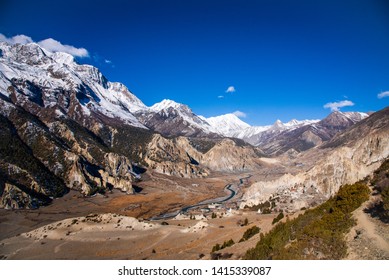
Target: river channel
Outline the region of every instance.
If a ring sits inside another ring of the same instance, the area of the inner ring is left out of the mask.
[[[150,220],[157,220],[170,219],[176,217],[178,214],[185,213],[189,210],[194,208],[215,203],[222,203],[232,199],[237,193],[237,191],[233,189],[233,184],[231,183],[232,184],[227,184],[223,190],[227,191],[231,193],[227,196],[220,197],[206,200],[193,205],[187,206],[173,212],[171,212],[152,217]],[[253,175],[249,175],[249,176],[242,178],[239,179],[239,185],[243,184],[243,180],[249,178]]]

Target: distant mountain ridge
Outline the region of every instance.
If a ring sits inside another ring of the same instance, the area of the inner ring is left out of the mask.
[[[343,113],[339,111],[335,111],[322,120],[303,123],[292,128],[279,131],[275,131],[269,130],[258,136],[260,136],[257,140],[256,144],[268,155],[278,155],[286,152],[297,153],[310,149],[332,139],[337,134],[347,129],[353,125],[369,116],[363,113],[355,112],[349,112]]]

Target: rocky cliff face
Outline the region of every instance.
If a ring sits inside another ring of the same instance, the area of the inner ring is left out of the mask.
[[[1,54],[0,61],[0,123],[1,127],[0,162],[0,207],[9,208],[35,208],[48,203],[53,199],[67,193],[69,189],[77,190],[86,196],[116,188],[128,193],[132,193],[132,159],[138,159],[133,155],[142,150],[142,144],[132,148],[132,153],[127,152],[123,143],[123,135],[133,133],[136,129],[143,138],[131,141],[127,139],[126,143],[138,143],[145,139],[145,127],[130,113],[130,109],[134,111],[145,106],[120,83],[110,83],[95,67],[88,65],[78,65],[70,55],[62,53],[49,53],[35,44],[15,45],[0,43]],[[115,127],[120,125],[120,133]]]
[[[249,171],[254,170],[261,167],[262,162],[258,158],[262,152],[258,148],[254,148],[248,145],[241,145],[237,144],[234,140],[229,139],[225,139],[218,143],[211,149],[201,157],[202,162],[208,167],[213,170],[222,171],[232,172],[236,172]]]
[[[194,158],[200,158],[200,153],[195,150],[189,145],[187,145],[187,138],[180,138],[172,140],[166,139],[159,135],[155,135],[152,140],[148,145],[145,160],[149,167],[160,173],[182,177],[186,178],[203,177],[207,176],[209,174],[209,170],[207,169]]]
[[[34,208],[49,203],[53,198],[64,195],[69,189],[79,190],[85,196],[115,188],[120,189],[125,192],[132,193],[131,163],[128,158],[112,152],[108,147],[98,141],[96,136],[90,131],[70,120],[55,120],[45,123],[37,117],[10,103],[0,99],[1,112],[0,117],[1,124],[0,171],[1,176],[0,185],[0,192],[1,198],[0,207],[11,208]]]
[[[373,172],[389,155],[389,107],[372,115],[326,143],[317,148],[325,150],[325,156],[311,169],[305,172],[295,175],[287,174],[276,180],[265,182],[255,182],[245,194],[241,207],[255,205],[275,197],[284,205],[281,207],[291,210],[297,210],[303,207],[309,206],[310,203],[317,203],[327,198],[336,193],[341,185],[355,182],[362,179]],[[315,151],[311,150],[307,156],[315,157]]]
[[[169,175],[173,175],[190,178],[208,176],[211,171],[237,172],[246,171],[250,171],[260,167],[262,163],[259,159],[260,150],[244,143],[237,144],[234,140],[229,139],[215,140],[211,139],[195,140],[191,140],[185,137],[181,137],[171,140],[166,139],[157,134],[148,145],[147,152],[145,156],[145,160],[151,168],[159,172]],[[200,148],[199,141],[204,145],[208,145],[208,149]]]

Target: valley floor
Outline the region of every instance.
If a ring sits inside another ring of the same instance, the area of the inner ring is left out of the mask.
[[[253,212],[236,214],[229,217],[218,218],[201,221],[191,220],[168,220],[169,225],[161,225],[161,222],[144,222],[139,226],[134,226],[134,221],[127,221],[123,217],[112,214],[105,214],[101,222],[95,223],[90,221],[91,217],[77,219],[63,220],[31,232],[7,239],[1,241],[0,246],[2,258],[11,259],[211,259],[210,253],[213,246],[217,243],[221,244],[228,239],[233,239],[236,244],[219,252],[233,252],[230,258],[239,259],[247,249],[255,245],[258,240],[259,235],[246,242],[237,243],[246,229],[255,225],[259,226],[264,233],[270,229],[274,215],[259,215]],[[237,224],[246,218],[250,221],[246,227]],[[123,221],[114,220],[115,216]]]
[[[0,259],[210,259],[216,257],[210,253],[213,246],[232,239],[236,244],[216,252],[218,258],[239,259],[259,241],[260,235],[255,235],[247,241],[238,243],[245,231],[255,225],[260,228],[262,233],[266,233],[273,227],[272,222],[276,214],[259,214],[255,211],[215,209],[216,218],[212,218],[211,213],[205,213],[205,219],[199,210],[192,212],[196,219],[190,219],[189,215],[180,215],[173,219],[153,221],[148,220],[162,213],[171,212],[189,205],[193,205],[205,200],[226,195],[224,188],[228,184],[233,183],[238,192],[231,204],[238,202],[246,188],[254,181],[260,180],[264,176],[276,177],[277,175],[254,173],[240,184],[239,178],[246,178],[249,174],[216,174],[213,178],[199,179],[180,179],[152,173],[143,181],[138,183],[137,189],[138,193],[134,195],[126,195],[116,190],[104,196],[82,197],[78,192],[72,191],[65,196],[54,201],[51,205],[35,210],[0,210]],[[373,218],[364,211],[370,200],[354,212],[357,223],[347,236],[348,250],[348,259],[389,259],[389,225]],[[292,215],[288,214],[291,219],[304,211],[300,211]],[[243,221],[247,218],[248,224],[243,226]]]
[[[243,189],[249,185],[248,178],[241,185],[238,180],[249,175],[247,174],[217,175],[213,178],[199,179],[182,179],[156,174],[147,174],[148,178],[137,185],[138,194],[126,195],[116,190],[105,196],[83,197],[77,192],[73,191],[48,206],[35,210],[0,210],[0,258],[7,259],[193,259],[210,259],[210,251],[214,245],[232,239],[237,243],[247,228],[256,225],[260,227],[262,232],[268,231],[275,214],[260,215],[255,212],[237,211],[221,216],[227,212],[222,210],[213,220],[210,212],[203,221],[190,219],[189,215],[175,219],[152,221],[147,220],[164,212],[171,212],[196,203],[212,198],[225,196],[225,186],[232,182],[239,190],[235,199],[239,199]],[[254,246],[257,241],[255,237],[252,240],[234,245],[234,252],[231,258],[238,258],[250,247]],[[100,216],[107,212],[110,218],[102,223],[91,222],[92,218],[87,218],[92,212]],[[145,228],[133,228],[127,217],[141,223]],[[246,217],[249,222],[247,226],[240,226]],[[113,216],[122,217],[114,219]],[[164,221],[167,225],[161,225]]]

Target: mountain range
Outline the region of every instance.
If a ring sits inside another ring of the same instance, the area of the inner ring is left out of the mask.
[[[88,195],[116,188],[128,193],[133,193],[132,183],[145,167],[160,173],[187,178],[209,176],[213,171],[238,172],[258,169],[267,162],[262,158],[286,154],[295,155],[332,142],[344,132],[368,118],[368,114],[356,112],[343,113],[338,111],[333,112],[323,120],[293,120],[284,124],[278,120],[271,126],[251,126],[232,114],[208,118],[196,115],[188,106],[167,99],[148,107],[123,84],[109,81],[95,66],[78,64],[71,55],[59,52],[49,52],[35,43],[23,44],[10,44],[2,42],[0,46],[0,124],[1,128],[0,167],[0,207],[11,208],[34,208],[51,202],[53,198],[61,196],[72,189]]]

